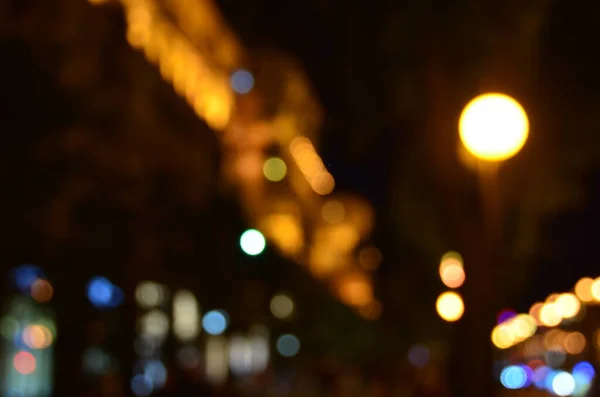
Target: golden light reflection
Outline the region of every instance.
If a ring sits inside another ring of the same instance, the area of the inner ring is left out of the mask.
[[[279,249],[286,254],[291,255],[295,255],[302,251],[304,247],[304,233],[302,227],[301,220],[297,217],[291,214],[273,214],[263,218],[260,223],[260,228],[263,232],[275,245]]]
[[[368,305],[373,299],[373,292],[372,287],[368,279],[363,275],[359,273],[352,273],[352,274],[342,277],[339,283],[339,295],[343,302],[351,306],[359,307]]]
[[[581,279],[576,283],[575,288],[575,293],[581,302],[588,303],[593,301],[594,297],[592,294],[592,286],[594,282],[593,278],[586,277]]]
[[[547,350],[557,349],[563,349],[564,342],[568,334],[561,330],[557,329],[554,329],[547,332],[544,336],[544,345]]]
[[[529,311],[529,313],[536,322],[537,326],[543,325],[541,319],[540,314],[541,316],[541,311],[544,305],[545,304],[541,302],[537,302],[532,305]]]
[[[438,298],[436,302],[436,308],[439,316],[444,320],[450,322],[454,322],[459,320],[462,316],[465,310],[463,301],[461,296],[454,292],[446,292],[441,294]]]
[[[290,151],[298,167],[316,193],[320,195],[326,195],[332,192],[335,186],[335,181],[332,175],[326,170],[325,166],[308,138],[304,137],[296,137],[290,144]]]

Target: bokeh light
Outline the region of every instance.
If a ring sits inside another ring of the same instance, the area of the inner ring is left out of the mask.
[[[152,383],[153,389],[159,389],[164,387],[166,383],[167,379],[167,370],[163,362],[159,360],[150,360],[145,362],[143,366],[143,373],[146,378],[150,379]]]
[[[284,319],[288,318],[293,314],[294,308],[294,303],[291,297],[286,294],[276,294],[272,299],[270,303],[270,308],[271,312],[276,318],[280,319]]]
[[[500,380],[502,384],[505,388],[513,390],[522,388],[527,384],[528,380],[527,372],[520,366],[513,365],[507,367],[503,369],[500,376]]]
[[[564,293],[559,296],[555,302],[555,308],[560,316],[567,319],[575,317],[578,314],[581,307],[581,304],[578,298],[574,294],[570,293]]]
[[[285,163],[281,158],[275,157],[271,157],[264,162],[263,169],[263,173],[266,179],[273,182],[278,182],[284,179],[287,173],[287,167]]]
[[[524,145],[527,139],[529,131],[529,122],[525,111],[517,101],[504,94],[490,93],[478,96],[468,103],[460,116],[459,125],[460,139],[469,152],[479,159],[490,161],[502,161],[514,156]]]
[[[266,246],[266,241],[264,237],[260,231],[253,229],[249,229],[242,234],[240,240],[240,245],[243,251],[250,256],[254,256],[258,255],[263,252]]]
[[[173,297],[173,331],[178,340],[185,342],[186,341],[191,341],[198,336],[200,329],[200,310],[198,302],[196,298],[192,292],[188,290],[178,290]]]
[[[346,216],[346,211],[344,205],[340,202],[336,200],[327,200],[323,205],[321,209],[321,214],[325,222],[331,224],[336,224],[340,223],[344,221]]]
[[[408,360],[411,365],[417,368],[423,368],[429,363],[430,359],[430,349],[426,346],[419,344],[411,347],[408,352]]]
[[[504,309],[498,314],[497,319],[497,324],[501,324],[517,316],[517,312],[513,310],[509,309]]]
[[[223,312],[218,310],[212,310],[205,314],[202,320],[202,324],[204,329],[208,334],[213,335],[220,335],[224,333],[227,327],[228,323],[227,319]]]
[[[96,347],[92,347],[87,349],[84,353],[83,357],[83,361],[84,369],[89,372],[93,374],[100,375],[104,374],[110,370],[111,364],[111,357],[105,352],[101,349]]]
[[[587,383],[591,383],[591,382],[595,376],[595,371],[594,367],[590,363],[586,361],[582,361],[574,365],[572,371],[573,376],[577,379],[577,378]]]
[[[540,320],[541,324],[547,327],[553,327],[558,325],[561,323],[562,319],[561,315],[558,312],[554,303],[547,303],[543,305],[540,311]]]
[[[38,267],[34,265],[26,264],[13,269],[13,280],[18,289],[23,292],[29,293],[33,284],[34,284],[37,279],[43,278],[43,274],[42,270]]]
[[[588,303],[593,301],[594,297],[592,294],[592,287],[594,280],[588,277],[584,277],[577,282],[575,286],[575,293],[578,298],[581,302]]]
[[[593,298],[596,302],[599,302],[600,300],[600,277],[598,278],[597,278],[592,282],[591,289],[591,294]]]
[[[136,300],[139,305],[144,308],[147,309],[153,308],[160,305],[164,302],[166,293],[165,288],[161,285],[157,283],[148,281],[143,281],[145,282],[140,282],[136,288],[135,293]]]
[[[299,353],[300,347],[300,342],[298,338],[294,335],[290,334],[286,334],[281,336],[277,339],[276,346],[277,350],[282,356],[287,357],[293,357]]]
[[[567,372],[561,371],[556,374],[552,380],[552,392],[559,396],[570,396],[574,391],[576,386],[575,381],[572,375]]]
[[[564,348],[566,352],[570,354],[575,355],[582,353],[586,346],[586,341],[585,337],[582,333],[578,332],[574,332],[567,335],[564,340]]]
[[[54,289],[48,280],[42,279],[37,279],[31,286],[30,292],[32,297],[36,302],[40,303],[44,303],[49,302],[52,298],[54,293]]]
[[[104,277],[94,277],[88,282],[87,291],[88,298],[93,305],[100,309],[109,308],[114,308],[120,305],[123,300],[123,294],[121,290]]]
[[[238,94],[245,94],[249,93],[253,89],[255,82],[254,77],[250,71],[244,69],[240,69],[231,74],[230,81],[231,88]]]
[[[30,353],[25,351],[21,351],[16,353],[13,359],[13,365],[15,370],[19,373],[23,375],[27,375],[32,374],[35,370],[37,365],[35,357]]]
[[[23,341],[25,345],[32,349],[44,349],[50,346],[53,342],[53,336],[51,331],[46,327],[42,325],[28,325],[23,331]]]
[[[452,288],[458,288],[462,286],[465,281],[465,272],[462,266],[457,263],[459,262],[455,261],[448,264],[441,269],[440,270],[440,276],[442,281],[447,287]]]
[[[152,380],[146,376],[141,374],[139,374],[132,377],[130,385],[131,389],[135,396],[141,397],[145,397],[150,395],[154,391],[153,384]]]
[[[460,295],[454,292],[445,292],[438,297],[436,304],[437,311],[440,317],[446,321],[450,322],[454,322],[459,320],[462,316],[464,312],[464,304],[462,299]]]

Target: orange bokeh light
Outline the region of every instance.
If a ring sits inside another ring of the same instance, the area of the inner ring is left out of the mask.
[[[51,300],[53,296],[54,290],[51,284],[46,280],[42,279],[38,279],[32,284],[30,292],[33,299],[39,303],[43,303],[47,302]]]

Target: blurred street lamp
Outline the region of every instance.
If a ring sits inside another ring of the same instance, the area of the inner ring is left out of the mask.
[[[468,151],[480,160],[497,162],[505,160],[514,156],[522,149],[528,137],[529,125],[527,114],[521,105],[515,100],[507,95],[496,93],[487,93],[474,98],[464,109],[461,115],[459,123],[459,131],[461,140]]]

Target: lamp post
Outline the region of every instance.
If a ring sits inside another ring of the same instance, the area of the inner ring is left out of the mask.
[[[497,177],[500,164],[516,155],[523,147],[527,140],[529,132],[529,122],[524,109],[517,101],[506,95],[498,93],[486,93],[475,98],[468,103],[462,112],[459,122],[459,136],[466,150],[478,160],[479,181],[478,185],[481,190],[481,214],[483,222],[481,233],[470,235],[473,240],[465,258],[465,267],[470,280],[465,284],[464,293],[465,314],[459,327],[455,330],[458,344],[455,353],[459,355],[455,360],[462,365],[462,369],[450,369],[459,371],[457,382],[461,397],[475,397],[492,393],[491,375],[486,375],[487,367],[491,369],[492,357],[489,335],[490,330],[493,326],[498,298],[495,287],[502,283],[499,278],[503,255],[502,244],[502,212]],[[476,380],[469,376],[468,371],[474,371],[479,374]]]

